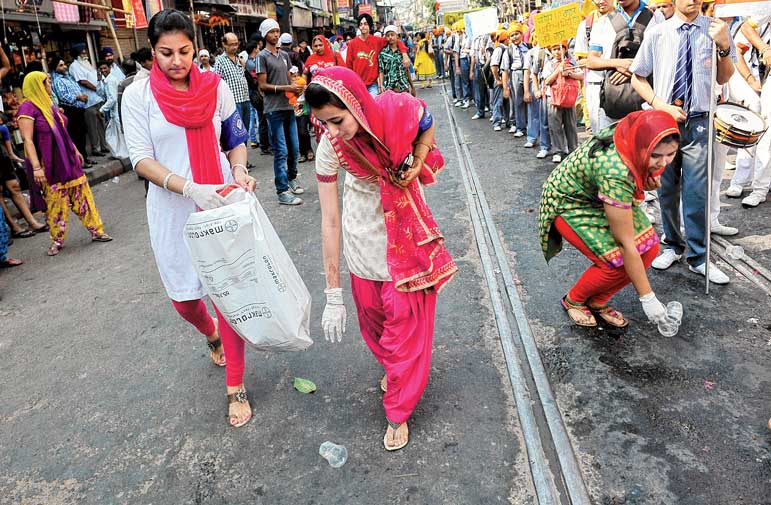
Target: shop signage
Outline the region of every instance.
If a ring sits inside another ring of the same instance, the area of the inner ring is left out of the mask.
[[[49,14],[53,14],[53,4],[51,0],[15,0],[15,6],[19,12],[33,13],[37,10],[38,13]]]
[[[296,7],[293,7],[292,14],[292,26],[303,28],[308,28],[313,27],[312,12],[308,10]]]

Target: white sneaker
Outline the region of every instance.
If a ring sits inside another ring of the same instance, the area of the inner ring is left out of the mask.
[[[713,223],[711,227],[711,233],[714,234],[724,236],[730,236],[737,235],[740,231],[734,227],[726,226],[718,222],[719,223]]]
[[[744,208],[753,208],[766,201],[766,194],[754,191],[751,193],[740,202]]]
[[[495,121],[494,120],[493,116],[491,116],[489,120],[491,122]]]
[[[462,102],[461,108],[464,109],[468,109],[470,106],[470,101],[466,100],[467,101]]]
[[[513,125],[509,128],[508,133],[515,133],[517,130],[516,126]]]
[[[528,141],[522,146],[525,148],[532,148],[534,147],[534,143],[529,141]]]
[[[546,158],[548,154],[549,153],[545,150],[541,149],[536,155],[536,158],[541,159]]]
[[[494,131],[498,132],[502,130],[501,126],[499,125],[494,125],[493,128]]]
[[[560,163],[562,160],[562,158],[560,154],[554,154],[552,157],[552,162],[555,163]]]
[[[514,137],[519,138],[524,136],[524,132],[520,131],[522,130],[518,130],[514,133]]]
[[[477,112],[470,118],[473,120],[477,120],[483,117],[479,112]]]
[[[463,102],[461,100],[457,100],[454,102],[454,106],[456,107],[460,107],[461,106]]]
[[[651,225],[656,224],[657,219],[656,210],[653,206],[647,206],[647,208],[643,211],[650,222]]]
[[[710,262],[709,273],[709,281],[715,284],[721,285],[728,284],[730,280],[728,276],[723,272],[714,264]],[[689,271],[705,276],[706,262],[696,267],[695,267],[689,265]]]
[[[741,197],[743,191],[743,187],[739,185],[736,185],[732,184],[727,188],[726,193],[725,193],[727,197],[733,198],[737,198]]]
[[[663,270],[667,269],[672,266],[672,264],[681,260],[682,256],[681,254],[677,254],[673,249],[667,248],[656,258],[655,258],[651,265],[654,269]]]
[[[643,200],[647,203],[652,201],[657,200],[658,197],[656,192],[654,191],[645,191],[644,193],[645,199]]]

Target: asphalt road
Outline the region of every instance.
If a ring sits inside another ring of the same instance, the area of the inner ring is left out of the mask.
[[[163,291],[149,245],[142,185],[131,172],[94,188],[97,206],[115,242],[93,245],[74,217],[63,251],[55,258],[46,257],[47,237],[18,240],[10,251],[27,262],[23,267],[0,272],[0,349],[5,360],[0,370],[0,503],[27,504],[379,504],[388,503],[449,504],[532,503],[533,494],[508,381],[480,267],[449,131],[445,127],[438,136],[447,156],[448,170],[426,194],[461,271],[439,298],[432,373],[426,393],[412,418],[410,446],[398,453],[386,453],[381,445],[386,426],[378,384],[382,371],[359,336],[347,278],[343,278],[349,315],[347,335],[339,346],[325,343],[320,327],[324,282],[320,248],[320,214],[312,162],[300,165],[306,203],[299,207],[278,206],[273,188],[272,159],[250,151],[261,201],[313,296],[312,329],[315,344],[305,353],[269,354],[248,350],[245,382],[256,415],[241,430],[228,427],[223,370],[212,366],[203,338],[176,314]],[[319,444],[328,440],[347,446],[349,457],[344,467],[334,470],[318,454]],[[319,390],[305,396],[292,389],[293,377],[313,379]],[[437,112],[439,125],[446,125],[446,116]],[[440,105],[436,90],[427,99]]]
[[[440,87],[419,92],[435,113],[438,137],[448,168],[426,194],[461,271],[439,298],[432,374],[425,395],[411,422],[411,445],[396,454],[381,449],[385,423],[377,384],[382,372],[359,336],[347,282],[343,277],[350,322],[342,345],[326,344],[320,330],[324,281],[320,249],[320,216],[312,164],[300,164],[307,202],[298,208],[278,207],[273,190],[271,159],[250,150],[260,199],[314,298],[312,331],[316,344],[302,354],[266,354],[248,350],[246,382],[256,417],[241,430],[227,426],[223,371],[211,365],[203,339],[175,314],[164,293],[149,246],[142,186],[132,173],[94,188],[97,205],[115,242],[93,245],[74,218],[65,249],[56,259],[45,256],[47,237],[17,240],[10,252],[26,261],[25,266],[0,272],[0,349],[5,360],[0,372],[0,504],[373,504],[392,503],[447,504],[535,503],[524,446],[471,226]],[[594,504],[758,505],[771,502],[769,442],[771,327],[768,297],[734,271],[729,287],[715,287],[705,297],[702,280],[681,265],[650,275],[659,299],[682,301],[686,314],[678,337],[666,339],[647,323],[632,289],[626,287],[614,301],[633,323],[625,332],[584,331],[571,326],[557,302],[588,263],[569,246],[547,266],[540,253],[536,223],[540,185],[554,165],[538,159],[509,134],[492,132],[489,121],[470,121],[472,110],[455,109],[520,285],[527,313]],[[766,267],[771,267],[770,204],[748,211],[740,208],[738,200],[727,200],[722,223],[741,227],[737,242]],[[346,466],[333,470],[317,453],[325,439],[345,445],[350,453]],[[292,388],[293,377],[311,378],[319,387],[314,395],[301,395]]]

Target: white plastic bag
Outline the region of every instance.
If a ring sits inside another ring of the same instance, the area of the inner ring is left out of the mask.
[[[310,294],[263,209],[254,195],[232,185],[225,188],[221,193],[231,203],[219,208],[191,214],[185,226],[185,241],[200,279],[213,302],[235,331],[250,345],[260,350],[279,351],[297,351],[307,349],[313,342],[309,335],[311,300]]]
[[[128,158],[129,156],[127,146],[123,134],[120,129],[120,126],[114,118],[110,118],[105,131],[105,138],[112,152],[112,156],[119,158]]]

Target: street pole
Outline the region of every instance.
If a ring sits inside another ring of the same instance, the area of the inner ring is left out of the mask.
[[[708,121],[708,146],[707,189],[705,215],[706,223],[706,239],[705,286],[705,294],[709,294],[710,283],[709,278],[711,246],[711,215],[712,185],[712,179],[714,159],[713,151],[714,145],[714,123],[715,99],[715,90],[717,66],[717,46],[713,40],[711,51],[711,79]]]

